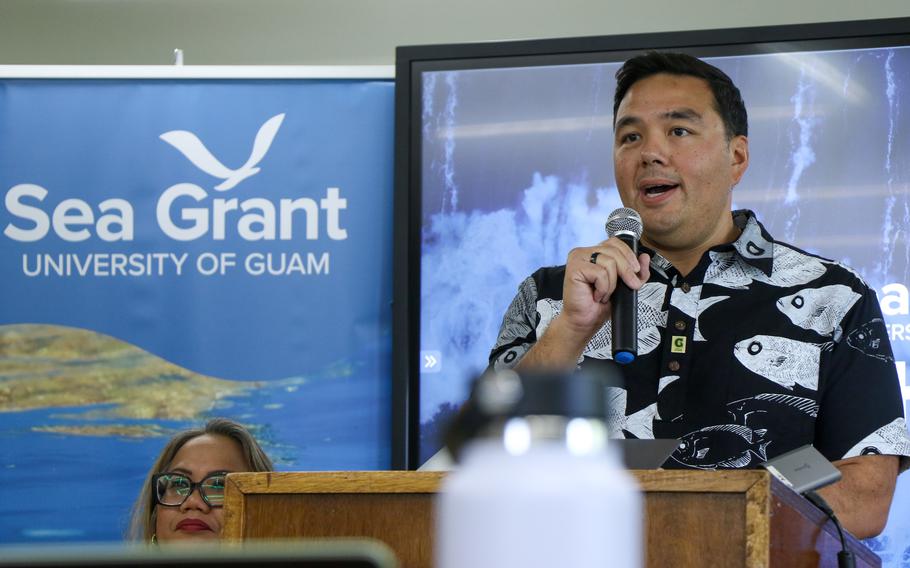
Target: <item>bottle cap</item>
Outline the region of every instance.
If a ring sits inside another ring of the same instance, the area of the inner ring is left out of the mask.
[[[477,381],[472,396],[479,410],[489,418],[498,418],[537,415],[553,415],[571,418],[595,418],[603,420],[607,414],[607,387],[623,385],[621,372],[614,366],[605,366],[610,374],[570,373],[554,371],[543,371],[519,374],[510,370],[495,372],[483,376]]]
[[[508,419],[535,416],[541,417],[584,418],[597,420],[607,424],[613,423],[617,413],[626,410],[614,408],[609,401],[617,399],[611,392],[611,387],[625,387],[623,372],[614,361],[591,360],[585,372],[571,372],[552,370],[518,373],[512,370],[487,372],[475,381],[471,395],[446,429],[445,444],[457,460],[463,446],[475,437],[489,435],[489,428],[503,425]]]

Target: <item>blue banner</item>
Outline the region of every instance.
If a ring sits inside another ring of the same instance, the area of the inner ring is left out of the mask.
[[[0,538],[0,542],[118,539],[139,486],[155,455],[173,432],[213,416],[230,416],[252,427],[280,469],[381,469],[389,466],[393,85],[391,81],[313,80],[104,80],[7,80],[0,82],[0,231],[0,295]]]

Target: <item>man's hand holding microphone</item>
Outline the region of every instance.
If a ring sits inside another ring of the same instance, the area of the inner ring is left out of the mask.
[[[612,339],[614,358],[619,363],[630,363],[637,352],[637,292],[649,278],[650,256],[646,253],[637,254],[637,246],[643,228],[638,213],[628,208],[619,208],[610,215],[607,222],[608,239],[595,246],[572,249],[568,255],[563,286],[563,309],[518,365],[518,369],[545,368],[574,368],[586,345],[607,320],[612,318]]]

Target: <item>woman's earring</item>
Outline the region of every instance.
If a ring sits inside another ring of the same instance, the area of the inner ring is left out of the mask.
[[[153,545],[157,545],[158,543],[156,534],[153,534],[150,542]]]

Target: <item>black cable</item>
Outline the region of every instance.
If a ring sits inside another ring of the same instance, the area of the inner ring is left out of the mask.
[[[837,530],[841,541],[842,549],[837,555],[838,563],[838,568],[855,568],[855,556],[848,548],[844,532],[840,523],[832,509],[822,497],[814,491],[806,491],[803,495],[833,521]]]

